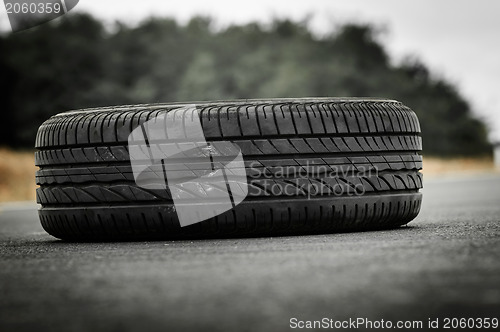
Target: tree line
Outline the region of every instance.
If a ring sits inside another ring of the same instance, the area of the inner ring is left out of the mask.
[[[489,154],[491,150],[484,123],[473,116],[470,105],[453,84],[432,74],[423,63],[411,57],[396,65],[392,63],[373,26],[361,24],[345,24],[329,34],[320,37],[312,33],[307,23],[277,20],[267,25],[256,23],[231,26],[217,31],[209,18],[196,17],[183,25],[170,18],[150,19],[134,27],[119,23],[110,28],[88,14],[74,14],[29,30],[0,36],[0,85],[2,93],[2,117],[0,121],[0,145],[22,148],[33,147],[36,130],[41,123],[53,114],[73,109],[123,104],[253,98],[324,96],[373,96],[399,100],[413,109],[419,115],[426,155],[452,156]]]

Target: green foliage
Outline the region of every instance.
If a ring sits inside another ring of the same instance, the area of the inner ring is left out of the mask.
[[[171,19],[151,19],[133,28],[120,24],[109,30],[89,15],[70,15],[66,18],[26,31],[0,37],[0,84],[3,96],[3,120],[0,124],[0,144],[22,147],[32,147],[37,127],[52,114],[71,109],[123,104],[246,98],[324,96],[375,96],[400,100],[416,111],[421,121],[425,148],[424,152],[431,155],[476,155],[490,152],[484,124],[472,116],[469,105],[450,83],[434,77],[422,63],[411,59],[398,66],[391,65],[384,47],[376,38],[376,30],[370,25],[345,25],[326,37],[318,38],[311,33],[306,24],[287,21],[276,21],[267,28],[255,23],[239,26],[232,26],[220,31],[213,31],[210,19],[197,17],[184,26]]]

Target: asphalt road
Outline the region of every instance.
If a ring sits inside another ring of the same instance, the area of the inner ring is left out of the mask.
[[[422,321],[425,327],[429,319],[452,317],[500,317],[500,175],[479,176],[425,181],[423,208],[418,218],[406,227],[389,231],[293,237],[184,241],[88,244],[74,244],[58,241],[44,232],[38,222],[35,205],[4,205],[0,207],[0,331],[117,331],[148,330],[167,331],[178,330],[273,331],[289,330],[292,317],[302,320],[365,318],[372,321],[384,319],[395,323],[400,320]]]

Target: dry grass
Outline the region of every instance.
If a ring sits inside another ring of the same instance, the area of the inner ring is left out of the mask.
[[[34,153],[13,151],[6,148],[0,148],[0,202],[36,200],[35,192],[36,188],[35,179],[35,173],[37,168],[34,164]],[[438,176],[452,174],[466,174],[489,173],[495,172],[493,161],[491,158],[483,158],[479,159],[471,158],[460,158],[446,159],[431,157],[424,157],[424,166],[423,173],[427,176]]]
[[[34,152],[20,152],[14,151],[4,148],[0,148],[0,202],[36,200],[36,196],[35,192],[36,188],[35,179],[35,173],[37,169],[34,163]]]
[[[450,158],[448,159],[432,157],[423,157],[423,173],[427,176],[435,176],[455,174],[467,174],[490,173],[496,172],[492,158]]]

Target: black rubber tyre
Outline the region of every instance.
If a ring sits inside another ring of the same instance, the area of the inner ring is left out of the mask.
[[[135,185],[126,142],[131,131],[149,119],[180,107],[184,104],[161,104],[124,106],[66,112],[53,116],[40,127],[36,139],[36,164],[40,169],[37,173],[37,200],[41,205],[39,215],[43,228],[54,237],[67,240],[90,241],[137,239],[224,237],[323,233],[394,228],[407,223],[417,216],[421,205],[422,169],[420,127],[415,113],[398,101],[372,99],[309,98],[301,99],[224,101],[196,103],[207,142],[222,140],[233,142],[240,148],[246,165],[250,163],[265,175],[261,177],[248,176],[248,195],[242,203],[218,216],[187,227],[180,227],[168,190],[147,190]],[[274,177],[276,168],[284,165],[293,170],[285,176]],[[292,185],[298,187],[295,195],[285,194],[278,189]],[[315,165],[327,165],[333,172],[316,172]],[[319,185],[323,189],[320,196],[311,191]],[[296,180],[294,171],[301,171],[301,178]],[[271,183],[274,190],[267,190]]]

